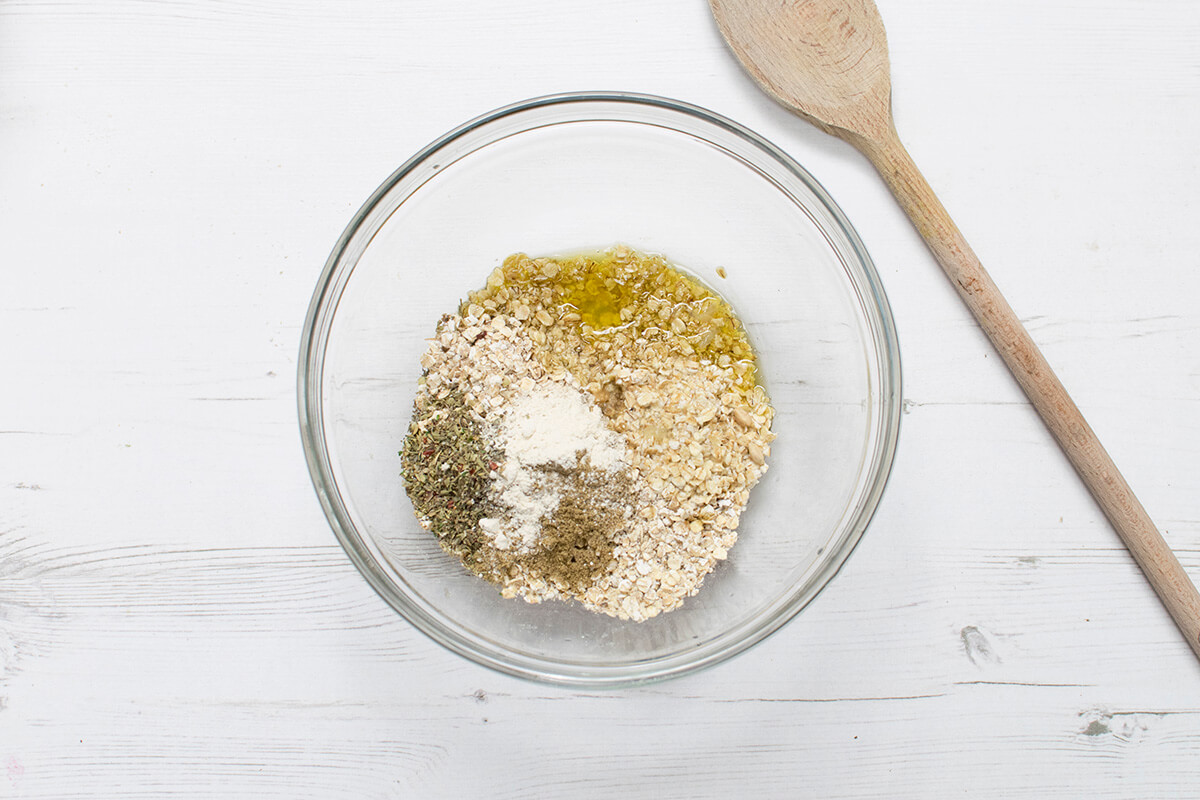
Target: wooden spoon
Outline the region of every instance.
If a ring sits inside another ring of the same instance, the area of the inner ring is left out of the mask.
[[[876,167],[1134,557],[1195,653],[1200,657],[1200,594],[1031,338],[899,141],[892,118],[890,74],[885,31],[873,0],[709,0],[723,37],[751,76],[778,102],[823,130],[852,144]]]

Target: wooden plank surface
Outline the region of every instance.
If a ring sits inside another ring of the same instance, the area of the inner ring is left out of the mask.
[[[704,3],[386,2],[0,1],[0,619],[0,797],[731,797],[1200,797],[1200,666],[869,165],[847,147],[805,126],[757,92],[724,49]],[[358,204],[409,154],[463,120],[525,96],[593,88],[654,92],[697,103],[740,120],[796,156],[841,203],[875,258],[896,314],[905,369],[905,413],[895,470],[873,525],[840,575],[807,611],[757,648],[710,671],[638,690],[584,693],[513,680],[476,667],[433,644],[385,607],[349,564],[323,518],[304,467],[295,418],[294,377],[301,319],[326,255]],[[1200,12],[1185,0],[983,3],[880,1],[892,53],[897,122],[907,145],[1194,578],[1200,579],[1200,225]]]

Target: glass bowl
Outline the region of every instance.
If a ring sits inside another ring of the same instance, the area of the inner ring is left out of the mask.
[[[776,630],[806,606],[836,573],[863,533],[880,497],[893,459],[899,423],[900,367],[894,324],[882,286],[862,243],[838,207],[807,172],[779,149],[735,122],[683,102],[642,95],[590,93],[537,98],[488,113],[443,136],[406,162],[367,200],[338,240],[316,288],[302,334],[298,382],[301,431],[309,470],[327,517],[350,558],[378,593],[410,623],[450,650],[503,673],[576,687],[630,685],[690,672],[741,652]],[[734,547],[682,608],[639,623],[602,616],[574,603],[502,600],[497,588],[470,574],[417,523],[401,481],[399,457],[421,368],[418,361],[438,321],[512,252],[547,255],[602,249],[619,244],[664,256],[727,298],[742,319],[760,358],[760,375],[776,410],[770,469],[753,491]]]

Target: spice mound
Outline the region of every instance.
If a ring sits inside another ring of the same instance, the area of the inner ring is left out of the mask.
[[[742,325],[727,302],[662,258],[621,247],[599,253],[558,258],[509,257],[452,313],[442,317],[424,355],[411,423],[400,454],[404,484],[420,523],[472,572],[498,586],[502,596],[527,600],[574,599],[590,610],[639,622],[681,606],[736,542],[738,524],[754,485],[767,470],[774,412],[759,381],[755,355]]]

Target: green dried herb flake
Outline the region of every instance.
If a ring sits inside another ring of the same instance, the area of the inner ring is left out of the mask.
[[[466,557],[476,552],[484,543],[477,523],[489,510],[487,497],[492,471],[496,468],[499,455],[485,440],[479,424],[471,415],[460,392],[452,392],[442,398],[428,398],[424,404],[414,407],[413,418],[400,453],[402,474],[407,492],[417,514],[447,549]]]

